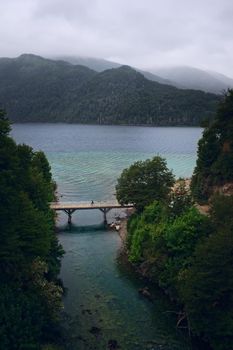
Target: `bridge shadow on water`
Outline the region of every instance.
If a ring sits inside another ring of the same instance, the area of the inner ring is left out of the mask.
[[[83,225],[83,226],[72,224],[74,223],[61,225],[60,226],[56,228],[57,232],[59,233],[64,232],[77,234],[76,233],[92,232],[99,231],[107,231],[108,229],[108,228],[104,222],[103,220],[103,222],[99,224],[87,225]]]

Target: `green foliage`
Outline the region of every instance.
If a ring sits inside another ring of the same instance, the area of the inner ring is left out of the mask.
[[[224,185],[224,184],[233,180],[233,90],[229,90],[220,104],[214,122],[204,130],[203,136],[198,145],[198,157],[196,167],[192,179],[191,187],[193,195],[197,201],[202,202],[207,201],[214,192],[214,187]]]
[[[222,230],[220,229],[228,230],[233,232],[233,196],[226,196],[217,194],[212,198],[211,203],[211,205],[210,214],[213,222],[216,228]]]
[[[180,292],[185,308],[187,314],[189,318],[191,328],[195,334],[202,336],[212,345],[213,349],[220,350],[230,350],[233,346],[233,321],[232,317],[233,313],[233,240],[232,231],[226,230],[220,230],[209,236],[203,243],[197,245],[193,262],[191,268],[187,270],[181,279],[180,284]]]
[[[157,202],[155,202],[145,209],[141,215],[132,219],[129,224],[128,229],[130,239],[128,239],[129,259],[132,262],[147,262],[149,276],[169,292],[172,297],[177,297],[177,293],[176,288],[179,275],[190,263],[190,259],[196,246],[197,242],[210,233],[210,223],[208,218],[202,215],[194,207],[190,207],[177,216],[168,205]]]
[[[11,128],[10,129],[10,124],[7,118],[6,119],[6,114],[4,110],[0,109],[0,137],[6,135],[10,132]]]
[[[193,201],[190,191],[188,187],[183,179],[179,179],[176,183],[173,189],[170,194],[170,205],[173,217],[174,216],[179,216],[194,204]]]
[[[48,334],[45,330],[51,327],[52,323],[55,322],[61,307],[61,289],[57,283],[57,276],[59,272],[60,262],[63,252],[54,233],[54,214],[49,208],[49,203],[54,197],[54,185],[51,179],[50,167],[42,152],[35,152],[29,147],[25,145],[18,145],[7,135],[10,129],[8,121],[3,114],[2,119],[4,123],[0,124],[0,199],[0,315],[0,348],[6,350],[23,349],[40,349],[40,344]]]
[[[48,60],[34,55],[23,55],[15,59],[0,59],[0,100],[8,112],[11,119],[18,122],[53,121],[108,124],[163,125],[199,125],[203,119],[212,119],[214,114],[219,97],[216,95],[200,91],[180,89],[148,80],[141,74],[130,67],[124,66],[98,73],[86,67],[78,65],[72,65],[65,62]]]
[[[116,193],[117,199],[120,203],[125,204],[133,203],[138,210],[142,210],[145,206],[151,203],[156,200],[160,200],[167,201],[169,197],[169,193],[171,188],[174,183],[174,177],[172,173],[168,170],[165,160],[157,156],[152,159],[144,161],[139,161],[130,166],[129,168],[124,170],[121,175],[117,182],[116,189]]]
[[[35,292],[24,290],[20,285],[2,284],[1,282],[0,289],[0,348],[8,350],[40,350],[39,339],[41,338],[43,325],[46,321],[45,317],[46,313],[41,299]]]
[[[160,286],[174,299],[180,304],[183,309],[181,326],[187,326],[193,334],[202,338],[211,345],[214,350],[228,350],[233,348],[233,234],[233,196],[214,195],[211,204],[210,217],[200,214],[196,208],[190,205],[189,201],[185,210],[185,201],[181,201],[182,211],[177,210],[177,206],[171,206],[174,201],[179,202],[181,193],[176,191],[172,195],[172,203],[155,202],[145,208],[142,213],[133,215],[128,222],[128,237],[127,246],[130,261],[137,264],[142,273]],[[181,319],[177,319],[179,324]]]

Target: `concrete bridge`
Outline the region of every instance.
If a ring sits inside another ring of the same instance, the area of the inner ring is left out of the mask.
[[[134,206],[133,204],[123,205],[120,204],[116,201],[111,201],[113,202],[107,201],[96,202],[90,201],[92,202],[68,202],[70,203],[62,202],[53,202],[50,204],[50,208],[56,211],[61,211],[65,212],[68,216],[68,224],[71,224],[72,219],[72,215],[75,211],[80,210],[92,210],[97,209],[101,211],[103,213],[104,217],[104,222],[106,225],[107,221],[107,213],[112,209],[133,208]]]

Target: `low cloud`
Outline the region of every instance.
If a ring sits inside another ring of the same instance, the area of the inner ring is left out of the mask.
[[[186,65],[213,70],[233,76],[233,36],[233,2],[226,0],[219,1],[211,0],[120,0],[7,0],[0,3],[0,56],[8,56],[12,57],[27,52],[48,56],[69,55],[74,55],[100,57],[139,67],[145,69],[168,65]]]

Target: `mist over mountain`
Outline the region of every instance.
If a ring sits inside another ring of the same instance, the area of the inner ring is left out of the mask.
[[[118,68],[123,65],[118,63],[111,61],[99,58],[86,57],[76,56],[58,56],[56,59],[62,60],[70,63],[74,65],[83,65],[98,72],[101,72],[108,69],[114,68]],[[144,77],[150,80],[158,82],[162,84],[174,85],[173,84],[173,82],[168,79],[165,79],[160,76],[153,74],[152,72],[141,70],[137,68],[133,67],[136,70],[144,75]]]
[[[174,87],[146,79],[141,73],[128,66],[123,66],[106,70],[99,73],[85,66],[75,65],[62,61],[49,60],[35,55],[25,54],[13,59],[5,58],[0,59],[0,105],[6,109],[11,120],[15,122],[67,122],[113,124],[156,125],[199,125],[204,119],[211,119],[214,115],[219,96],[201,91],[178,89]]]
[[[82,65],[94,70],[98,72],[101,72],[107,69],[116,68],[120,67],[122,65],[121,64],[103,59],[99,58],[90,57],[76,56],[54,56],[56,57],[51,57],[51,59],[60,60],[68,62],[74,65]]]
[[[222,74],[215,72],[210,71],[206,71],[192,67],[182,66],[176,67],[170,67],[166,68],[154,69],[152,72],[160,76],[165,79],[169,79],[169,80],[173,85],[181,88],[202,90],[208,92],[217,93],[217,94],[221,93],[229,88],[233,87],[233,79],[230,78]]]
[[[221,94],[229,88],[233,88],[233,79],[230,78],[220,73],[212,71],[207,71],[192,67],[186,66],[175,66],[173,67],[166,67],[157,69],[153,69],[143,70],[133,67],[136,70],[143,74],[145,78],[154,81],[164,84],[172,85],[179,88],[201,90],[207,92],[211,92],[217,94]],[[116,68],[120,67],[121,64],[111,61],[99,58],[86,57],[76,56],[62,56],[56,58],[63,60],[72,64],[77,64],[86,66],[96,71],[101,72],[107,69]]]

